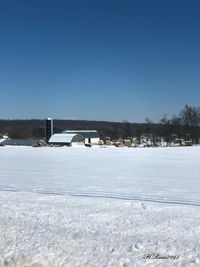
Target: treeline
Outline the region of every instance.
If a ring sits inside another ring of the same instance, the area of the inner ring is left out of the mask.
[[[185,106],[181,111],[177,117],[177,115],[173,115],[171,119],[167,119],[167,115],[164,115],[160,122],[163,127],[162,135],[165,139],[167,141],[172,141],[173,138],[182,138],[186,140],[192,140],[193,145],[194,144],[199,144],[200,134],[200,107],[193,107],[186,105]]]
[[[129,123],[128,121],[120,122],[95,121],[75,120],[54,120],[54,133],[59,133],[63,130],[70,129],[84,130],[96,129],[100,133],[101,139],[105,140],[107,136],[114,140],[120,138],[136,137],[139,141],[143,135],[144,136],[153,140],[162,137],[168,142],[170,142],[177,138],[183,138],[186,140],[192,140],[192,142],[198,144],[200,136],[200,108],[192,107],[186,105],[181,112],[177,115],[172,116],[169,120],[165,114],[158,123],[153,123],[150,119],[146,119],[144,123]],[[30,138],[45,138],[45,120],[0,120],[0,134],[7,134],[11,138],[19,139]]]

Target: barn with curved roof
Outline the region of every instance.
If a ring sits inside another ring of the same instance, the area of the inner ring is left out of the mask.
[[[85,144],[98,144],[98,143],[100,139],[100,137],[98,131],[94,130],[66,130],[62,131],[62,134],[80,134],[84,139]]]
[[[72,146],[74,144],[79,144],[84,143],[84,138],[79,134],[65,134],[61,133],[63,134],[53,134],[49,140],[49,142],[48,143],[53,145],[66,146]]]

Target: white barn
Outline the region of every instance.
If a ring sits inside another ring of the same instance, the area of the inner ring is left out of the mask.
[[[84,139],[84,143],[87,144],[98,144],[99,140],[100,142],[100,137],[98,131],[94,130],[66,130],[61,133],[63,134],[77,134],[81,135]]]
[[[59,134],[53,134],[49,140],[49,142],[47,142],[51,145],[66,146],[72,146],[74,144],[83,144],[84,142],[84,138],[79,134],[72,133],[70,134],[66,133],[66,134],[61,133]]]

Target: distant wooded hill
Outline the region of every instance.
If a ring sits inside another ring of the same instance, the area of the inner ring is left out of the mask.
[[[135,137],[139,138],[144,135],[148,138],[153,139],[160,137],[164,137],[165,140],[169,142],[176,138],[183,138],[186,140],[192,139],[191,140],[198,145],[200,137],[200,108],[192,107],[186,105],[180,113],[179,116],[174,115],[171,119],[168,119],[166,115],[161,119],[159,123],[153,123],[150,119],[146,119],[146,123],[113,122],[101,121],[72,120],[54,120],[54,133],[59,133],[64,130],[97,130],[100,134],[101,139],[105,139],[107,137],[114,139],[131,137]],[[5,134],[7,133],[9,137],[17,139],[30,138],[45,138],[45,120],[36,120],[0,120],[0,134]]]
[[[109,136],[113,139],[116,139],[120,137],[125,138],[129,136],[139,136],[143,133],[152,129],[156,128],[156,124],[148,125],[145,123],[132,123],[126,122],[122,123],[118,122],[96,121],[75,120],[53,120],[54,129],[54,133],[59,133],[64,130],[74,130],[72,129],[81,130],[97,130],[100,134],[101,138],[104,139]],[[36,120],[0,120],[0,133],[6,134],[7,133],[9,137],[17,139],[18,138],[45,138],[45,120]]]

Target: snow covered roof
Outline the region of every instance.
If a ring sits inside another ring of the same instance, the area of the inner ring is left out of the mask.
[[[49,143],[66,143],[79,142],[83,141],[83,139],[81,135],[77,134],[71,134],[65,133],[67,134],[60,133],[62,134],[56,134],[52,135],[50,139],[49,138]]]
[[[62,134],[79,134],[84,138],[100,138],[99,133],[95,130],[66,130],[62,131]]]
[[[38,140],[32,139],[7,139],[1,142],[2,145],[11,145],[26,146],[32,146],[38,142]]]
[[[98,132],[95,130],[65,130],[65,132]]]

